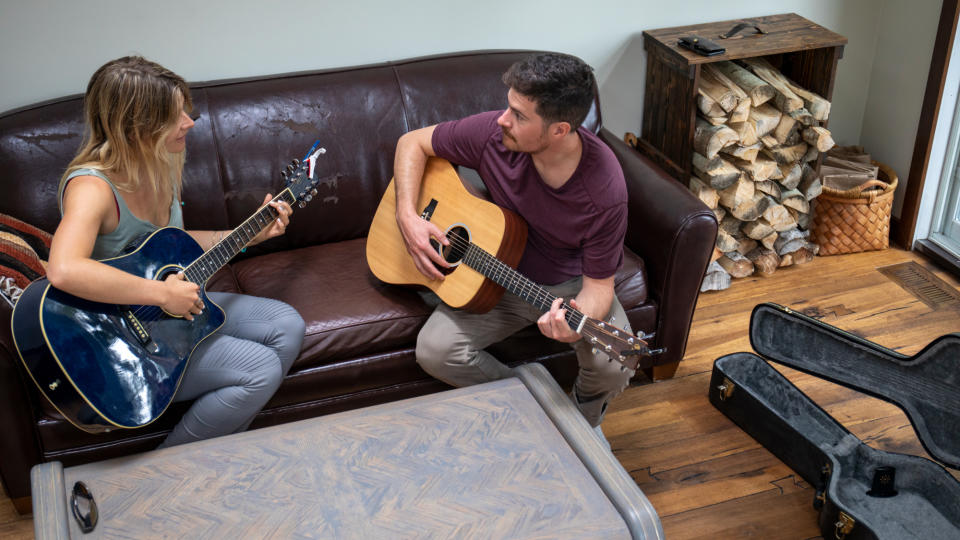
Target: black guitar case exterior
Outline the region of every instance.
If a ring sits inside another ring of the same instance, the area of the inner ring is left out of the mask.
[[[820,510],[819,526],[826,539],[956,539],[960,538],[960,483],[938,463],[922,457],[875,450],[862,442],[767,363],[768,359],[888,401],[905,410],[928,454],[953,469],[960,465],[960,334],[948,334],[933,341],[917,355],[907,357],[776,304],[761,304],[753,310],[750,333],[752,346],[757,353],[734,353],[715,360],[709,393],[710,402],[815,488],[814,506]]]

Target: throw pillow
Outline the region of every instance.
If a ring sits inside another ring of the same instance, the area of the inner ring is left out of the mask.
[[[45,263],[49,255],[49,249],[52,236],[48,233],[11,216],[0,214],[0,294],[12,307],[25,287],[31,282],[46,275]]]

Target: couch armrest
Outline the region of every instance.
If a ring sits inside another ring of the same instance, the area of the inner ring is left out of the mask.
[[[0,429],[4,434],[0,439],[0,476],[7,493],[20,510],[23,502],[29,502],[30,490],[30,470],[32,466],[42,461],[42,455],[34,428],[34,407],[27,384],[33,384],[19,364],[20,360],[14,344],[10,325],[12,309],[0,299],[0,395],[3,400],[0,404]]]
[[[683,358],[691,323],[701,284],[715,244],[718,226],[715,215],[683,185],[604,128],[598,135],[613,150],[623,169],[627,183],[629,220],[625,244],[643,259],[646,267],[650,295],[658,304],[658,325],[653,345],[667,348],[666,352],[655,360],[657,365],[678,363]]]

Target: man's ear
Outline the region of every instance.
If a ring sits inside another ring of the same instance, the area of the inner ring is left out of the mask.
[[[571,131],[571,127],[569,123],[562,121],[552,123],[549,129],[551,135],[561,138],[567,135]]]

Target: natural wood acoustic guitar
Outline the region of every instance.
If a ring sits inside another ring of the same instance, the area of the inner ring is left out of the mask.
[[[443,302],[452,307],[479,313],[490,311],[507,289],[545,313],[557,297],[515,270],[525,246],[527,233],[526,223],[517,215],[470,193],[451,164],[444,159],[430,157],[427,162],[417,204],[422,219],[430,221],[443,230],[451,245],[443,246],[434,240],[434,246],[448,264],[452,265],[443,280],[433,280],[419,272],[407,251],[396,220],[396,205],[395,180],[391,180],[376,212],[368,236],[366,250],[368,265],[377,278],[391,284],[424,286],[435,292]],[[663,350],[650,350],[644,340],[651,336],[639,337],[605,322],[585,316],[565,302],[566,319],[571,328],[612,359],[619,361],[626,368],[637,369],[640,357],[659,353]]]

